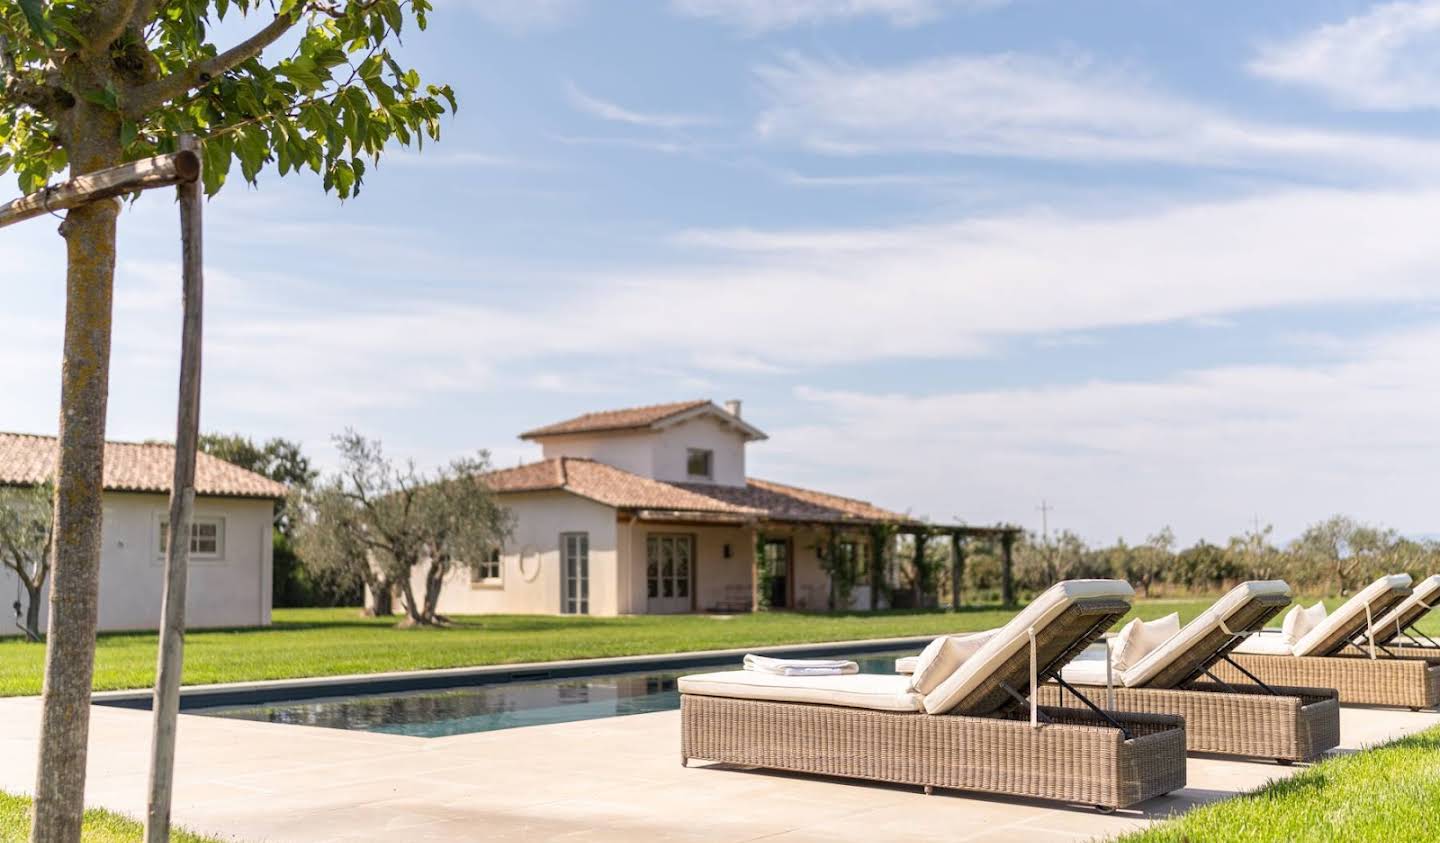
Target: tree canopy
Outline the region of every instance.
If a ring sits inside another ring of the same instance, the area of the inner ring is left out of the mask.
[[[423,83],[417,71],[399,65],[388,44],[401,36],[408,19],[423,31],[431,6],[429,0],[281,0],[277,6],[250,0],[21,0],[0,5],[0,173],[14,170],[22,193],[34,192],[71,165],[80,132],[114,132],[113,147],[125,161],[173,151],[179,133],[192,132],[203,140],[205,191],[213,195],[222,187],[236,162],[245,181],[254,183],[265,166],[274,163],[280,175],[305,168],[322,176],[324,188],[346,198],[359,189],[371,161],[392,141],[405,145],[439,137],[439,117],[457,106],[450,86]],[[222,49],[208,38],[220,21],[267,16],[275,15],[233,46]],[[268,61],[264,51],[284,38],[294,46]],[[76,104],[90,104],[99,115],[87,115]]]

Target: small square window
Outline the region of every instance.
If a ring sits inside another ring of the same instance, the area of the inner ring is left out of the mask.
[[[479,562],[471,565],[471,572],[472,582],[477,583],[495,584],[501,581],[502,575],[501,548],[495,547],[487,551],[484,558]]]
[[[687,474],[691,477],[696,477],[710,479],[713,475],[713,451],[706,449],[688,449],[687,456]]]
[[[196,517],[191,524],[190,556],[197,559],[221,559],[224,555],[224,519]],[[168,552],[169,525],[167,519],[160,519],[159,524],[159,552],[162,557]]]

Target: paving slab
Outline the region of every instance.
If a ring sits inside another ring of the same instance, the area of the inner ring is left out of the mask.
[[[638,839],[698,843],[907,840],[916,841],[1087,840],[1122,833],[1211,801],[1230,797],[1304,769],[1211,756],[1191,756],[1186,789],[1111,815],[1044,802],[944,791],[925,797],[918,789],[692,763],[687,769],[679,765],[679,712],[672,711],[430,739],[189,715],[180,716],[174,821],[193,829],[236,841],[629,841]],[[86,802],[137,817],[143,812],[151,714],[138,710],[94,705]],[[0,698],[0,789],[24,793],[32,788],[40,709],[38,698]],[[1341,714],[1344,753],[1440,724],[1440,713],[1345,707]]]

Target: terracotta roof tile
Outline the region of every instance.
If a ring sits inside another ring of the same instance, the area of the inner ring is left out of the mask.
[[[651,509],[758,516],[760,512],[687,490],[677,485],[649,479],[606,464],[586,459],[561,457],[485,474],[486,482],[498,493],[560,489],[613,507],[631,509]]]
[[[763,511],[770,520],[785,521],[837,523],[848,522],[913,523],[917,520],[904,514],[883,509],[868,502],[748,477],[746,487],[679,484],[684,487],[733,504]]]
[[[584,433],[644,428],[675,415],[709,404],[708,399],[687,401],[587,413],[577,417],[531,430],[519,435],[523,439],[564,434]]]
[[[530,491],[563,490],[616,508],[730,514],[763,520],[832,523],[858,522],[913,523],[913,518],[852,499],[751,478],[746,487],[669,483],[646,478],[594,460],[574,458],[554,458],[486,474],[486,480],[495,491],[502,493]]]
[[[169,493],[174,472],[174,446],[167,443],[135,443],[107,442],[104,455],[103,480],[105,490]],[[53,475],[58,441],[55,437],[0,432],[0,485],[30,485],[45,481]],[[201,452],[197,455],[196,476],[196,494],[201,495],[276,499],[285,497],[288,490],[284,485]]]

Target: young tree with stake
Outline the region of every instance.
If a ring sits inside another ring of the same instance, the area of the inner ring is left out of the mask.
[[[364,177],[367,158],[374,160],[391,141],[404,145],[438,137],[440,116],[456,107],[449,86],[423,85],[417,73],[399,66],[388,48],[408,22],[424,29],[430,0],[282,0],[276,5],[248,0],[18,0],[0,4],[0,173],[15,172],[22,194],[38,190],[67,168],[72,178],[175,149],[180,133],[192,133],[203,141],[205,191],[213,195],[223,185],[234,161],[250,183],[271,163],[281,175],[309,168],[343,199],[356,193]],[[118,202],[105,199],[69,210],[60,229],[67,252],[66,305],[47,660],[32,840],[71,843],[80,839],[98,591],[102,464],[107,399]],[[258,20],[250,36],[225,49],[209,41],[215,20],[236,15]],[[266,55],[266,48],[287,37],[284,56]]]

